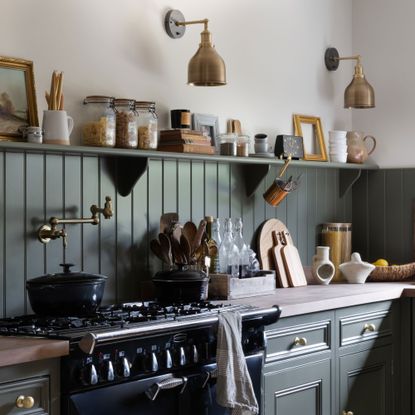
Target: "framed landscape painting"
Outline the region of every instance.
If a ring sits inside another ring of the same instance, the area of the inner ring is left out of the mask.
[[[18,141],[22,140],[24,128],[28,126],[38,126],[38,120],[34,81],[33,62],[27,60],[0,56],[0,140],[11,140]]]

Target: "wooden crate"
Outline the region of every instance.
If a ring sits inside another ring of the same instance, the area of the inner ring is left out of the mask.
[[[230,275],[224,274],[210,274],[209,293],[209,298],[214,299],[225,299],[229,300],[234,299],[249,297],[274,293],[276,285],[275,275],[275,271],[262,271],[265,275],[258,276],[250,278],[245,278],[241,279],[237,278],[231,278]]]

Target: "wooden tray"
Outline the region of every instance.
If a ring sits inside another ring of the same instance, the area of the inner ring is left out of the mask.
[[[249,297],[274,293],[276,284],[275,279],[275,271],[263,271],[265,275],[256,277],[239,279],[240,278],[233,278],[229,275],[225,274],[210,274],[209,293],[209,299],[224,299],[228,300]]]

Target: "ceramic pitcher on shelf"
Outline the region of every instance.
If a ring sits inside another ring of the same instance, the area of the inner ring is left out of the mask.
[[[314,278],[317,283],[325,285],[329,284],[334,276],[335,272],[335,268],[334,264],[330,261],[329,256],[330,246],[316,246],[316,255],[313,256],[312,267],[312,274]]]
[[[365,162],[370,154],[372,154],[376,147],[376,140],[373,136],[369,135],[365,135],[364,133],[356,131],[347,131],[347,154],[348,152],[347,161],[349,163],[356,163],[360,164]],[[372,140],[372,147],[369,151],[366,145],[366,140],[368,139]]]

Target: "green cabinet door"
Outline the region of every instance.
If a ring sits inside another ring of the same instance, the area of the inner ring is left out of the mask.
[[[328,359],[315,362],[299,364],[295,365],[294,363],[288,368],[280,370],[277,369],[269,371],[270,367],[274,365],[270,365],[264,376],[264,415],[332,415],[331,406],[331,360]],[[275,369],[279,366],[275,365]]]
[[[391,345],[342,356],[339,359],[339,414],[350,411],[354,415],[393,415],[393,407],[392,350]]]

